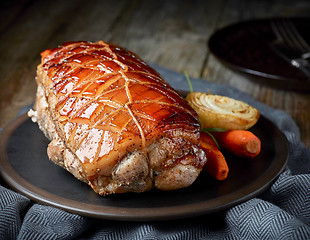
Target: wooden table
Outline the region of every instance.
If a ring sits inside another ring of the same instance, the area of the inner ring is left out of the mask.
[[[10,120],[14,118],[22,107],[31,104],[34,100],[36,89],[35,77],[36,67],[40,61],[40,52],[48,48],[54,47],[65,41],[84,40],[96,41],[101,40],[118,44],[131,50],[147,61],[181,73],[186,70],[190,76],[203,78],[211,82],[223,83],[232,86],[250,94],[256,99],[274,108],[283,110],[293,117],[300,129],[302,141],[310,148],[310,95],[305,93],[286,91],[259,84],[226,68],[211,55],[207,46],[208,39],[217,29],[239,21],[255,18],[263,18],[279,16],[310,16],[310,4],[309,0],[297,1],[264,1],[220,0],[158,0],[154,1],[128,0],[111,1],[103,0],[56,0],[52,1],[36,0],[7,0],[0,3],[0,114],[0,127],[4,127]]]

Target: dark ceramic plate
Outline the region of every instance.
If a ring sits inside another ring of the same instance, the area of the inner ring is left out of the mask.
[[[1,134],[0,143],[0,167],[2,176],[9,186],[33,200],[40,203],[60,208],[70,212],[90,217],[119,220],[164,220],[190,217],[217,212],[233,206],[257,195],[268,187],[282,171],[286,164],[288,156],[288,147],[286,139],[273,123],[262,116],[258,122],[252,130],[262,140],[262,152],[256,159],[252,160],[239,159],[225,152],[230,169],[229,178],[224,181],[216,181],[210,178],[203,172],[193,185],[185,189],[167,192],[160,191],[155,189],[144,193],[135,193],[117,194],[104,197],[99,196],[87,185],[77,180],[68,172],[49,161],[46,152],[48,141],[36,125],[24,114],[11,123]]]
[[[272,30],[271,21],[284,20],[280,18],[274,18],[272,19],[261,19],[242,22],[231,25],[219,30],[213,34],[209,40],[209,49],[225,66],[237,72],[250,76],[251,80],[274,87],[290,90],[305,91],[310,91],[310,79],[300,70],[292,65],[272,49],[271,44],[276,40],[276,36]],[[310,18],[291,18],[290,20],[296,27],[305,40],[310,44]]]

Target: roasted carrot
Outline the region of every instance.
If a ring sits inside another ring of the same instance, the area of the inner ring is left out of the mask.
[[[237,156],[245,158],[253,158],[257,156],[260,152],[261,148],[261,143],[260,139],[251,132],[247,130],[228,130],[230,131],[220,132],[213,132],[211,133],[214,137],[218,143],[220,147]]]
[[[212,177],[218,180],[224,180],[227,178],[229,170],[227,163],[224,156],[218,148],[216,144],[209,134],[205,132],[201,132],[200,141],[200,146],[205,153],[207,158],[207,162],[204,167],[204,170]]]

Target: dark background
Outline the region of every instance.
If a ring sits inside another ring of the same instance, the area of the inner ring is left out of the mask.
[[[186,70],[191,77],[198,77],[213,82],[227,84],[245,92],[272,107],[283,110],[294,118],[301,130],[301,137],[305,144],[310,147],[310,113],[309,108],[310,98],[308,94],[271,88],[262,84],[254,83],[248,78],[232,71],[223,66],[209,51],[207,43],[211,35],[217,30],[230,24],[251,19],[277,17],[281,16],[290,17],[295,16],[302,17],[310,17],[310,2],[306,0],[301,1],[281,0],[250,1],[234,0],[167,0],[146,1],[138,0],[65,0],[42,1],[36,0],[9,0],[0,2],[0,127],[4,127],[17,114],[21,107],[31,104],[34,100],[36,85],[34,80],[36,68],[40,61],[40,52],[48,48],[54,47],[66,41],[85,40],[97,41],[102,40],[121,45],[136,53],[145,61],[182,73]]]

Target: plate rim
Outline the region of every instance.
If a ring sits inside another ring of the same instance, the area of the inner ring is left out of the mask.
[[[75,200],[65,198],[49,192],[30,183],[16,172],[11,165],[8,158],[6,149],[10,137],[19,126],[30,118],[24,113],[8,124],[3,130],[0,135],[0,175],[9,186],[14,190],[34,201],[45,205],[55,207],[71,213],[77,214],[88,217],[113,220],[138,221],[148,221],[180,219],[185,218],[214,213],[232,207],[249,199],[257,195],[267,189],[286,167],[289,155],[288,142],[285,136],[274,123],[262,115],[262,119],[267,121],[275,127],[275,134],[280,135],[280,142],[285,145],[280,152],[281,156],[280,161],[273,161],[266,171],[252,182],[252,183],[225,195],[225,201],[219,197],[205,201],[198,202],[179,206],[151,208],[130,208],[116,207],[97,205],[79,202]],[[238,197],[242,191],[242,197]]]
[[[225,66],[234,71],[238,73],[246,76],[250,76],[252,81],[255,82],[261,83],[260,79],[266,84],[272,87],[278,87],[282,89],[289,90],[293,90],[301,92],[310,92],[310,81],[285,77],[269,73],[265,73],[257,70],[244,67],[238,65],[230,62],[217,52],[213,46],[216,38],[217,39],[219,35],[228,30],[232,28],[239,28],[247,24],[269,21],[279,19],[284,19],[299,20],[306,19],[310,22],[310,17],[292,17],[288,18],[282,17],[272,17],[270,18],[259,18],[246,20],[239,22],[233,23],[223,27],[214,32],[209,38],[207,44],[209,49],[213,56],[214,56]],[[273,79],[273,82],[269,81]],[[298,84],[304,84],[301,86]]]

